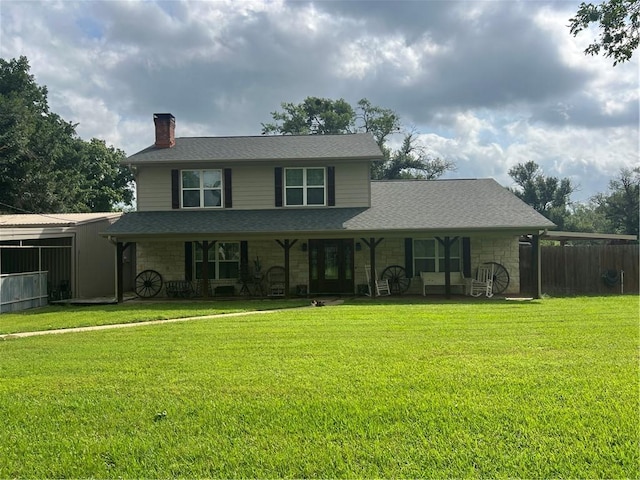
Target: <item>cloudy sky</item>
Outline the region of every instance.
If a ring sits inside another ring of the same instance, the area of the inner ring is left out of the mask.
[[[257,135],[284,101],[298,103],[308,96],[343,98],[354,105],[361,97],[398,113],[406,129],[415,129],[430,153],[456,162],[457,170],[445,176],[451,178],[493,177],[505,186],[513,186],[507,171],[513,166],[533,159],[547,175],[570,178],[580,188],[571,198],[578,202],[605,190],[620,168],[638,165],[639,75],[637,55],[631,62],[613,67],[610,59],[584,56],[583,50],[597,33],[592,31],[573,39],[567,27],[580,1],[525,0],[521,1],[344,1],[288,2],[279,0],[163,1],[29,1],[0,0],[0,56],[5,59],[27,56],[37,83],[48,87],[50,108],[67,120],[78,124],[77,131],[83,139],[100,138],[131,155],[154,141],[152,113],[169,112],[176,116],[176,136]]]

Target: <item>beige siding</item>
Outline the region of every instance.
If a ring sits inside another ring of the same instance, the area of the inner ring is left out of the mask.
[[[116,254],[116,247],[106,238],[102,237],[98,234],[105,230],[111,222],[105,220],[93,222],[78,226],[75,240],[76,246],[76,256],[74,264],[76,270],[75,281],[76,285],[72,295],[76,298],[87,298],[103,296],[115,296]]]
[[[249,167],[232,167],[233,209],[263,209],[275,207],[275,185],[274,166],[260,165]]]
[[[140,168],[136,177],[136,198],[138,211],[146,211],[171,210],[171,167],[147,167],[145,168]]]
[[[349,163],[339,164],[335,166],[336,199],[336,206],[341,207],[366,207],[370,206],[370,170],[369,163],[358,162],[360,163]]]
[[[274,165],[256,165],[232,166],[233,209],[266,209],[275,207]],[[368,162],[336,163],[336,207],[352,207],[369,206],[370,199],[369,166]],[[136,180],[137,190],[137,210],[142,211],[171,210],[171,167],[145,167],[139,169]],[[209,168],[222,168],[229,166],[218,166]],[[195,168],[207,168],[207,166],[199,166]],[[185,165],[185,168],[193,167]]]

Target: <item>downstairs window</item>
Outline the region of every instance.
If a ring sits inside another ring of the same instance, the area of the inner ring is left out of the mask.
[[[417,276],[421,272],[445,272],[445,248],[436,238],[428,238],[426,239],[413,239],[413,253],[414,271]],[[450,250],[450,272],[458,272],[462,271],[461,252],[461,242],[459,238],[453,241]]]

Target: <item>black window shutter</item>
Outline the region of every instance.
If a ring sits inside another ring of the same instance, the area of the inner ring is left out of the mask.
[[[224,208],[232,208],[232,172],[230,168],[225,168],[223,172],[224,172]]]
[[[240,241],[240,267],[241,275],[248,276],[249,272],[248,259],[248,241]]]
[[[405,238],[405,274],[408,279],[414,276],[413,254],[413,238]]]
[[[274,172],[275,178],[275,207],[283,207],[283,171],[282,167],[276,167]]]
[[[185,256],[184,254],[185,262],[185,280],[189,281],[193,280],[193,246],[192,242],[185,242],[184,246],[185,248]]]
[[[331,166],[327,168],[327,198],[328,206],[335,206],[335,167]]]
[[[471,278],[471,260],[470,241],[470,237],[462,237],[462,255],[463,273],[464,277]]]
[[[180,185],[179,170],[173,169],[171,172],[171,201],[172,209],[180,209]]]

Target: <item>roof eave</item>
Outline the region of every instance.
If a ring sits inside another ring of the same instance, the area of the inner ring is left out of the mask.
[[[108,232],[99,232],[101,236],[114,239],[117,241],[156,240],[166,241],[179,240],[183,241],[187,237],[192,240],[205,240],[213,238],[278,239],[285,237],[301,238],[314,237],[330,238],[359,237],[382,237],[386,236],[401,237],[411,237],[417,234],[435,236],[457,236],[490,235],[512,235],[517,236],[531,234],[540,234],[545,231],[545,227],[535,226],[524,226],[522,227],[503,227],[435,229],[416,228],[412,229],[349,229],[305,230],[261,231],[235,231],[203,233],[199,232],[150,232],[145,233],[131,232],[112,233]]]
[[[255,158],[235,158],[213,159],[209,158],[193,159],[195,158],[187,159],[181,158],[148,160],[142,159],[133,159],[133,156],[121,161],[120,164],[126,166],[164,166],[172,164],[182,164],[186,163],[197,164],[228,164],[232,163],[237,164],[246,163],[244,164],[259,163],[282,163],[303,162],[307,163],[314,162],[323,163],[339,161],[346,161],[369,162],[381,160],[385,157],[381,156],[350,156],[328,157],[311,157]]]

